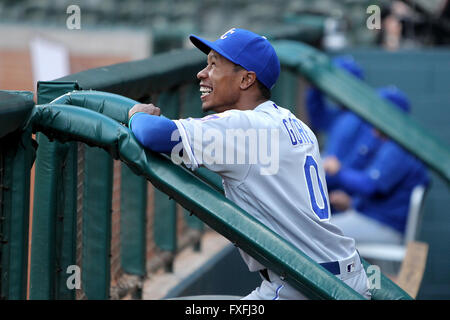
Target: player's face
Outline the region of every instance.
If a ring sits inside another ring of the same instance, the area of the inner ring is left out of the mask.
[[[241,78],[235,67],[234,63],[228,60],[214,51],[211,51],[208,55],[207,66],[197,74],[197,77],[200,81],[200,89],[201,93],[202,109],[204,112],[209,111],[222,112],[234,108],[239,99],[240,93],[240,84]]]

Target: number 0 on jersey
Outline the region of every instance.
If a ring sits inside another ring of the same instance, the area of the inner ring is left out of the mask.
[[[308,190],[310,196],[311,206],[314,212],[320,220],[325,220],[329,219],[329,213],[328,200],[327,196],[324,191],[323,185],[320,178],[318,170],[318,166],[316,162],[312,156],[308,155],[306,158],[304,166],[304,171]],[[321,195],[322,205],[320,206],[316,199],[316,195],[314,191],[318,189]],[[312,177],[311,172],[311,167],[315,168],[314,169],[314,179]],[[315,183],[315,186],[313,183],[313,179]]]

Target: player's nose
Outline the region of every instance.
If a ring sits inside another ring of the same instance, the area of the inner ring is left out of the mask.
[[[197,79],[201,80],[207,78],[208,76],[207,68],[209,67],[206,67],[204,68],[197,73]]]

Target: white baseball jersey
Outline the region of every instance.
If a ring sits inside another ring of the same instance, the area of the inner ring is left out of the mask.
[[[279,235],[294,245],[318,263],[341,260],[349,257],[355,253],[355,244],[353,239],[343,236],[341,230],[330,223],[330,208],[325,177],[316,137],[308,127],[288,110],[278,106],[273,101],[266,101],[250,111],[231,110],[199,119],[188,118],[175,121],[182,139],[184,163],[193,170],[202,165],[222,176],[225,196]],[[266,268],[265,267],[241,250],[241,254],[251,272]]]

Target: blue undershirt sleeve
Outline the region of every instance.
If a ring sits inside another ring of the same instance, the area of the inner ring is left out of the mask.
[[[129,119],[129,126],[136,138],[143,146],[153,151],[157,152],[170,154],[174,146],[181,142],[181,137],[172,142],[172,135],[175,130],[178,130],[176,124],[171,120],[162,116],[151,115],[141,112],[137,112]]]

